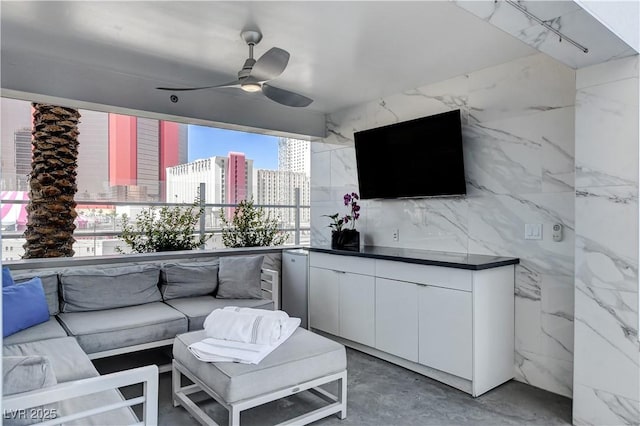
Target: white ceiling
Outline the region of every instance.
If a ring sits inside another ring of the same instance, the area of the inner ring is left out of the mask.
[[[4,94],[27,92],[80,101],[233,124],[264,126],[271,130],[318,134],[277,122],[290,120],[319,122],[325,113],[532,54],[534,49],[448,1],[398,2],[91,2],[3,2],[1,6],[2,86]],[[305,111],[280,106],[260,97],[232,89],[182,93],[178,104],[170,104],[168,94],[154,90],[157,85],[195,86],[216,84],[231,81],[249,53],[239,34],[243,28],[259,28],[265,36],[256,49],[256,57],[275,45],[291,52],[289,66],[273,85],[298,92],[315,100]],[[246,118],[251,114],[264,117],[251,121]],[[245,115],[236,120],[233,115]],[[270,128],[266,121],[275,122]]]

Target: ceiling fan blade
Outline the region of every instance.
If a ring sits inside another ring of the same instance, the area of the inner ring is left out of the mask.
[[[288,63],[290,55],[287,51],[276,47],[270,49],[257,60],[251,71],[250,76],[259,82],[267,81],[275,78],[282,74]]]
[[[240,81],[236,80],[236,81],[226,83],[218,85],[206,86],[202,87],[184,88],[178,88],[160,87],[155,88],[159,90],[172,91],[189,91],[205,89],[214,88],[233,87],[238,86],[240,85]]]
[[[311,104],[313,100],[302,95],[286,90],[274,87],[265,83],[262,87],[262,91],[265,96],[274,101],[287,106],[294,107],[305,107]]]
[[[216,87],[218,86],[205,86],[203,87],[183,88],[177,88],[163,87],[159,87],[155,88],[158,90],[173,91],[191,91],[196,90],[207,89]]]

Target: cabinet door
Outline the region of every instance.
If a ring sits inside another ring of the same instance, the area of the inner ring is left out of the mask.
[[[414,362],[418,362],[418,292],[419,286],[415,284],[381,278],[376,278],[375,307],[375,314],[376,348],[380,350]]]
[[[339,275],[334,271],[326,269],[310,267],[309,300],[309,305],[310,327],[318,329],[334,335],[339,335],[340,330],[339,323],[339,305],[340,301],[339,282]]]
[[[427,286],[419,288],[419,363],[467,379],[472,379],[472,292]]]
[[[374,347],[375,343],[374,309],[375,301],[375,280],[373,276],[355,274],[340,272],[335,272],[340,278],[340,336],[358,343]]]

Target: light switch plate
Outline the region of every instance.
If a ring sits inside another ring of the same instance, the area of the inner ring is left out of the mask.
[[[528,240],[542,240],[542,224],[525,224],[525,239]]]

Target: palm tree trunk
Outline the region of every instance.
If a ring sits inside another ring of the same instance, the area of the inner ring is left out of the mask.
[[[33,108],[32,169],[29,182],[30,190],[30,201],[27,207],[27,228],[24,233],[26,240],[24,258],[69,257],[75,255],[72,247],[74,242],[73,233],[76,227],[74,221],[77,216],[74,196],[77,191],[76,176],[78,149],[78,125],[80,113],[75,109],[45,104],[32,103]]]

